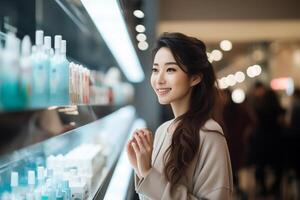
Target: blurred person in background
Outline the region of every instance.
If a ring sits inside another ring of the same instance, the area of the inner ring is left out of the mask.
[[[300,89],[296,88],[294,91],[292,98],[292,101],[290,109],[290,116],[289,125],[286,133],[284,136],[285,162],[287,170],[293,170],[291,171],[297,175],[294,177],[300,181],[300,162],[298,154],[299,154],[300,150],[300,97]]]
[[[284,117],[284,111],[280,104],[279,100],[275,92],[271,89],[267,87],[261,82],[256,82],[252,90],[251,95],[251,103],[253,107],[256,118],[256,126],[253,134],[251,148],[251,160],[256,168],[255,174],[257,189],[257,195],[261,195],[274,194],[278,197],[280,190],[280,186],[282,175],[282,164],[283,150],[280,141],[282,134],[282,130],[283,126],[282,122]],[[267,167],[269,167],[274,171],[275,179],[271,187],[267,189],[266,181],[267,183]]]
[[[154,142],[151,131],[147,129],[140,129],[135,131],[132,138],[127,145],[127,152],[129,160],[135,172],[135,187],[140,199],[145,200],[152,199],[177,200],[192,200],[201,199],[220,200],[231,199],[233,190],[231,164],[226,141],[221,127],[214,119],[213,112],[217,96],[216,79],[213,68],[207,57],[205,44],[201,41],[195,38],[184,35],[180,33],[165,33],[158,39],[154,53],[154,58],[151,79],[151,84],[153,89],[156,93],[160,104],[167,105],[171,105],[175,118],[164,123],[156,130]]]
[[[293,95],[292,104],[290,123],[290,127],[294,132],[299,134],[300,136],[300,89],[298,88],[297,87],[294,91]]]
[[[254,125],[254,118],[249,109],[246,102],[238,104],[234,102],[231,97],[232,92],[228,89],[222,90],[223,94],[222,96],[224,106],[223,111],[224,132],[227,140],[231,159],[233,174],[233,180],[235,188],[236,193],[240,198],[238,199],[247,199],[247,197],[240,187],[239,182],[238,171],[243,167],[245,167],[245,162],[246,152],[248,147],[247,144],[249,144],[249,137]]]

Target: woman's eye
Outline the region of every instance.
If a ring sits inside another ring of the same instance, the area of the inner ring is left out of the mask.
[[[159,71],[155,68],[152,68],[152,72],[155,73],[153,72],[157,72]]]
[[[169,68],[168,67],[167,72],[175,72],[177,70],[173,68]]]

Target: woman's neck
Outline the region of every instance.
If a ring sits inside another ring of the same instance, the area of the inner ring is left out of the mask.
[[[175,118],[176,118],[182,115],[187,112],[188,108],[188,106],[182,105],[175,105],[171,104],[173,113]]]
[[[175,118],[176,118],[182,115],[188,111],[189,110],[190,98],[190,92],[186,97],[182,99],[171,103],[171,107]]]

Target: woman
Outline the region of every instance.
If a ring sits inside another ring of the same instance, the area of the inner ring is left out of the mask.
[[[184,35],[180,33],[165,33],[158,40],[156,48],[154,50],[154,59],[151,80],[151,84],[157,95],[159,103],[171,105],[175,119],[166,122],[159,127],[156,132],[154,142],[151,131],[147,129],[140,129],[135,131],[132,138],[127,145],[127,153],[131,164],[135,171],[136,176],[135,179],[136,190],[141,199],[151,199],[155,200],[164,199],[180,200],[189,199],[231,199],[232,189],[232,175],[227,145],[221,128],[216,121],[212,120],[214,107],[216,99],[217,90],[215,86],[216,79],[212,66],[207,58],[206,52],[206,48],[203,42],[195,38]]]

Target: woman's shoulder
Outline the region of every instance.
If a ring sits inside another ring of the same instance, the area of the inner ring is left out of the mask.
[[[212,119],[208,119],[210,120],[207,120],[203,127],[201,128],[200,132],[200,136],[201,140],[200,141],[207,143],[226,143],[226,141],[222,128],[219,123]]]
[[[223,130],[219,123],[213,119],[208,119],[210,120],[207,120],[202,128],[203,131],[205,132],[209,132],[214,131],[212,132],[217,132],[222,135],[224,135]]]
[[[168,128],[174,120],[175,119],[170,119],[172,120],[169,120],[160,125],[157,129],[156,132],[165,132],[169,129]]]

